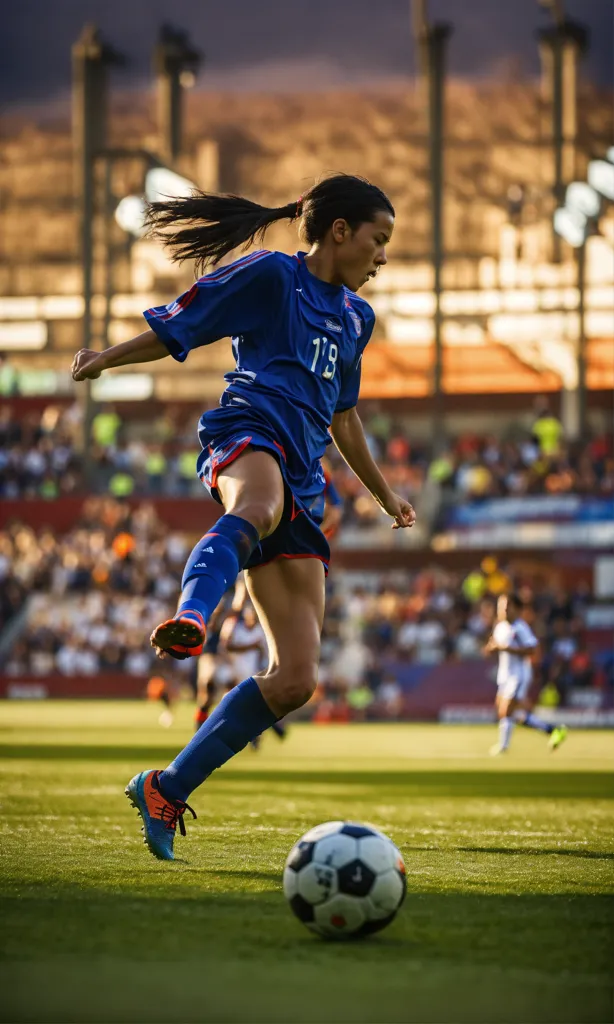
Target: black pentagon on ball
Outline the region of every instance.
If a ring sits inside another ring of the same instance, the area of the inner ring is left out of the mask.
[[[312,861],[315,843],[300,840],[296,845],[294,849],[291,853],[287,862],[287,866],[297,872],[304,866]]]
[[[356,859],[338,869],[338,879],[339,891],[345,894],[353,895],[363,897],[368,895],[374,883],[376,877],[374,872],[361,861]]]
[[[347,822],[343,826],[340,830],[341,834],[347,835],[353,838],[357,839],[369,836],[373,836],[379,834],[374,830],[363,825]]]
[[[396,910],[394,912],[383,918],[364,922],[358,930],[354,933],[353,937],[358,938],[369,936],[381,930],[389,925],[396,916]]]
[[[407,882],[405,873],[396,869],[402,884],[402,894],[401,898],[399,902],[399,907],[401,906],[406,896],[407,890]]]
[[[306,923],[314,922],[314,909],[312,905],[299,894],[295,894],[289,901],[290,906],[295,915],[301,922]]]

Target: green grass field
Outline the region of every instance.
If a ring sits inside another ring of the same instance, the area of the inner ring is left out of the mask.
[[[612,1020],[613,872],[612,818],[614,735],[576,731],[556,754],[549,754],[543,736],[518,728],[509,757],[491,760],[486,753],[496,734],[492,727],[410,726],[295,726],[285,745],[268,735],[259,754],[246,750],[192,797],[199,821],[188,821],[188,839],[177,839],[177,862],[157,863],[142,846],[138,821],[122,790],[137,769],[164,766],[192,732],[187,705],[170,731],[157,726],[158,707],[134,703],[0,703],[1,803],[1,1021],[411,1022],[604,1022]],[[287,908],[281,890],[281,869],[290,846],[310,826],[335,817],[370,821],[385,830],[403,850],[408,872],[408,896],[397,919],[386,932],[362,943],[326,944],[303,929]]]

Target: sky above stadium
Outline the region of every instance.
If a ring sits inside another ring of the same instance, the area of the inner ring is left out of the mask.
[[[0,96],[5,104],[29,103],[62,96],[70,87],[70,46],[87,20],[99,25],[107,39],[130,60],[116,81],[132,87],[148,79],[152,47],[160,24],[165,21],[190,31],[194,43],[206,56],[206,64],[198,82],[200,88],[260,91],[299,90],[374,84],[410,74],[415,66],[410,23],[410,0],[222,0],[54,0],[23,0],[13,5],[0,35]],[[540,66],[534,32],[550,19],[534,0],[428,0],[431,18],[455,23],[449,54],[450,72],[464,76],[485,76],[516,60],[526,74],[537,74]],[[604,86],[612,83],[612,0],[564,0],[567,15],[588,25],[592,49],[584,64],[584,74]]]

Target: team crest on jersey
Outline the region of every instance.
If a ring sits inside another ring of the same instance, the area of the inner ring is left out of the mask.
[[[345,300],[345,305],[354,327],[358,337],[360,337],[362,333],[362,323],[360,319],[354,310],[349,300],[346,295]]]
[[[336,322],[326,318],[325,323],[326,328],[332,331],[341,333],[343,329],[341,325]]]

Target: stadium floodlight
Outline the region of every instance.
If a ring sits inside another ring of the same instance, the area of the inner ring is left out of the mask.
[[[609,200],[614,202],[614,164],[608,160],[601,159],[589,161],[587,177],[589,184],[599,193]],[[614,157],[614,146],[608,152],[608,158],[611,153]]]
[[[190,196],[196,187],[193,182],[164,166],[160,166],[149,169],[145,178],[145,197],[150,202],[154,202],[164,198],[184,198]]]
[[[122,230],[139,238],[145,234],[145,220],[146,204],[144,198],[139,196],[132,195],[123,198],[119,203],[115,211],[115,218]]]
[[[584,245],[588,235],[588,219],[583,213],[576,209],[570,209],[566,207],[561,207],[555,210],[553,221],[555,231],[567,242],[574,248],[578,248]]]
[[[598,217],[601,207],[601,198],[598,192],[589,184],[585,182],[577,181],[572,183],[567,187],[565,197],[565,208],[572,210],[576,210],[583,214],[587,218],[593,218]]]
[[[181,198],[190,196],[196,187],[193,182],[164,166],[156,166],[147,171],[145,178],[144,190],[145,196],[130,195],[121,200],[115,210],[115,219],[123,230],[137,238],[142,238],[146,232],[145,225],[146,201],[154,202],[164,198]]]

